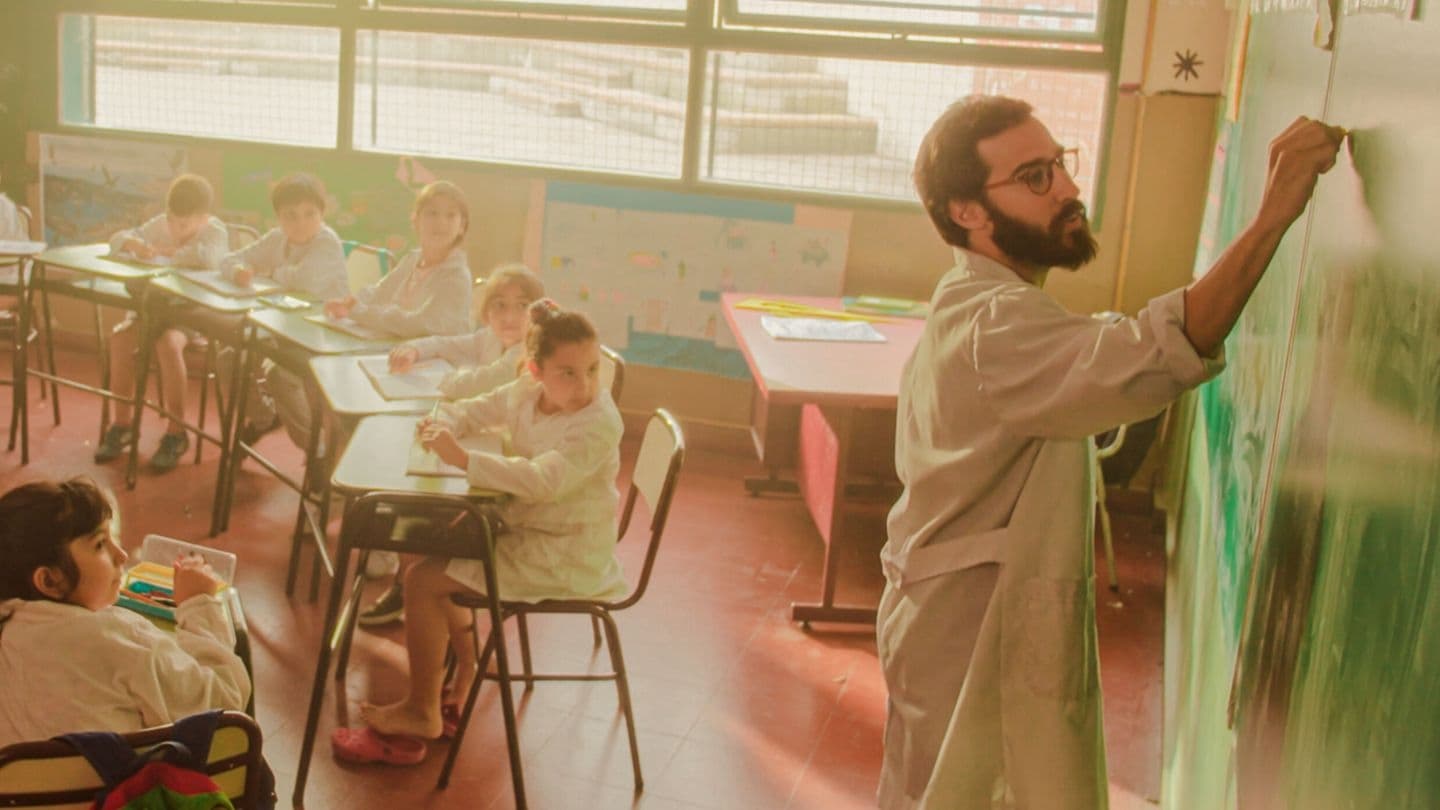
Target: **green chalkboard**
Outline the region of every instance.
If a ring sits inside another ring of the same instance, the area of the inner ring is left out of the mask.
[[[1268,139],[1297,114],[1318,116],[1353,129],[1352,149],[1322,182],[1309,212],[1292,230],[1227,349],[1231,368],[1198,394],[1172,578],[1169,711],[1166,747],[1166,806],[1178,808],[1440,808],[1440,692],[1432,685],[1440,668],[1440,201],[1440,109],[1434,99],[1440,68],[1440,25],[1376,14],[1340,18],[1333,53],[1312,46],[1313,14],[1280,12],[1253,18],[1240,121],[1223,125],[1216,244],[1225,245],[1257,204]]]

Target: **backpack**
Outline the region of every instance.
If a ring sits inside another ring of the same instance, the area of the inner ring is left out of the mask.
[[[203,769],[208,761],[210,746],[221,712],[215,711],[190,716],[175,722],[172,738],[138,754],[120,735],[106,732],[90,732],[69,734],[54,738],[72,746],[84,756],[104,782],[105,787],[96,797],[92,810],[234,810],[229,798]]]

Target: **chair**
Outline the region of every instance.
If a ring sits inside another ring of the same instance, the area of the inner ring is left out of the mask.
[[[601,357],[599,373],[600,379],[600,385],[609,389],[613,401],[618,405],[623,387],[625,371],[625,361],[619,353],[607,346],[601,345]]]
[[[81,754],[65,742],[47,740],[17,743],[0,750],[0,806],[44,807],[91,802],[98,791],[104,787],[100,777]],[[264,770],[261,731],[250,717],[240,712],[222,712],[212,743],[206,770],[239,810],[253,810],[262,806],[261,781]],[[165,725],[123,735],[125,741],[138,750],[148,748],[170,739],[173,727]]]
[[[1123,445],[1126,435],[1127,425],[1122,425],[1092,439],[1096,446],[1093,469],[1099,517],[1109,578],[1109,586],[1112,591],[1118,592],[1119,586],[1113,546],[1113,538],[1111,524],[1106,504],[1106,487],[1101,461],[1115,455]]]
[[[11,347],[14,352],[35,350],[38,367],[55,374],[53,345],[48,331],[43,332],[34,325],[38,322],[32,315],[29,319],[31,325],[24,336],[20,335],[20,307],[34,304],[20,299],[23,293],[28,300],[30,296],[18,275],[27,262],[15,261],[0,265],[0,295],[17,297],[14,303],[0,310],[0,342]],[[8,450],[14,450],[21,421],[21,409],[29,406],[23,399],[22,390],[13,377],[0,382],[12,388],[12,405],[9,432]],[[19,223],[27,236],[32,234],[33,218],[30,209],[23,205],[15,205]],[[52,403],[54,424],[60,424],[58,385],[51,382],[48,395]],[[47,396],[46,388],[42,383],[39,390],[43,401]]]
[[[346,258],[348,285],[352,291],[360,290],[376,283],[387,274],[393,262],[393,256],[390,251],[384,248],[365,244],[350,240],[342,242]]]
[[[618,538],[623,539],[629,529],[637,501],[643,500],[650,511],[649,542],[639,580],[631,592],[618,602],[586,599],[552,600],[535,603],[500,601],[501,619],[515,616],[521,649],[522,675],[509,674],[509,681],[524,681],[528,691],[536,681],[614,681],[626,723],[636,792],[644,787],[635,724],[618,629],[612,614],[636,604],[644,594],[650,579],[685,452],[683,432],[674,417],[664,409],[657,409],[649,420],[637,456],[631,482],[620,516]],[[537,674],[532,671],[527,623],[528,614],[585,614],[603,624],[613,671],[602,673],[562,674]],[[496,637],[501,635],[492,628],[483,650],[478,655],[477,675],[470,689],[439,780],[440,788],[447,784],[483,681],[496,677],[487,672],[489,656]],[[452,602],[475,612],[492,604],[486,597],[454,596]],[[480,650],[478,633],[472,620],[476,649]]]

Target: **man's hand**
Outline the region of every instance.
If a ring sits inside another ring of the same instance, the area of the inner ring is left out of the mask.
[[[212,567],[198,556],[176,558],[174,565],[174,580],[173,597],[177,605],[182,604],[191,597],[203,594],[213,594],[219,591],[224,583],[215,573]]]
[[[453,466],[464,469],[468,466],[468,455],[448,426],[436,423],[432,423],[423,428],[421,434],[421,444],[428,450],[437,454],[441,460]]]
[[[1334,166],[1339,148],[1347,132],[1342,128],[1301,116],[1270,143],[1266,185],[1256,220],[1257,224],[1285,229],[1299,217],[1313,194],[1318,177]]]

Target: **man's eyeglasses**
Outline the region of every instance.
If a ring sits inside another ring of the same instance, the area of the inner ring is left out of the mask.
[[[1052,187],[1056,168],[1063,169],[1072,180],[1077,174],[1079,169],[1078,148],[1069,148],[1063,150],[1051,160],[1027,164],[1018,170],[1008,179],[987,184],[983,188],[987,190],[1005,185],[1018,184],[1023,185],[1034,194],[1043,195],[1049,192]]]

